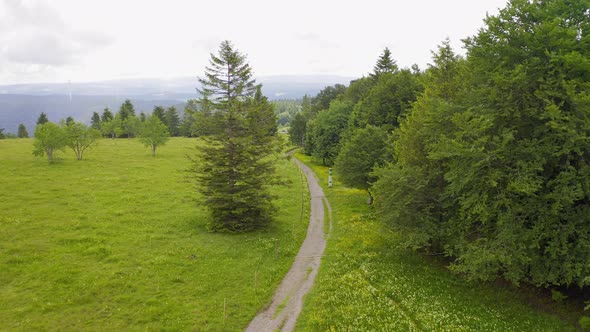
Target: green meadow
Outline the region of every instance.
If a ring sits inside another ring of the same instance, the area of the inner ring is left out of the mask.
[[[328,168],[318,165],[305,155],[295,154],[298,158],[310,166],[318,176],[333,210],[333,227],[314,287],[307,296],[296,330],[301,331],[576,331],[576,314],[571,315],[566,306],[547,302],[538,296],[510,286],[493,284],[469,283],[460,277],[449,272],[439,260],[394,247],[402,235],[397,233],[377,220],[374,211],[366,204],[368,196],[365,191],[346,188],[335,179],[333,188],[327,188]]]
[[[280,198],[276,201],[278,212],[275,224],[268,230],[238,235],[211,233],[206,229],[207,213],[195,200],[195,190],[187,178],[188,158],[198,139],[174,138],[159,149],[155,158],[135,139],[104,139],[85,154],[84,160],[78,162],[71,150],[57,154],[58,161],[50,165],[45,158],[32,156],[32,139],[0,140],[0,283],[0,325],[3,330],[236,330],[244,328],[257,311],[269,302],[274,290],[290,266],[305,235],[308,219],[307,188],[299,171],[291,160],[281,160],[277,171],[290,183],[273,189]]]

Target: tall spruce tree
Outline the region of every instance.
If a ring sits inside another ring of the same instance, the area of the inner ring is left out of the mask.
[[[47,115],[43,112],[42,112],[38,118],[37,123],[37,125],[45,124],[45,123],[49,122]]]
[[[170,136],[176,137],[179,133],[180,118],[176,109],[173,105],[166,110],[166,111],[164,115],[165,119],[165,124],[167,125]]]
[[[162,123],[166,124],[165,115],[165,111],[164,107],[160,106],[155,106],[152,112],[152,116],[156,116]]]
[[[91,128],[98,130],[100,130],[101,129],[101,125],[100,116],[97,112],[93,112],[93,114],[91,120]]]
[[[374,68],[374,73],[371,74],[372,77],[377,77],[384,73],[391,73],[396,72],[398,68],[397,69],[396,61],[392,59],[390,50],[386,47],[380,56]]]
[[[122,120],[126,120],[129,117],[134,117],[135,115],[135,111],[134,106],[128,98],[121,106],[119,111],[118,114],[120,114]]]
[[[252,69],[246,61],[246,56],[235,50],[230,42],[223,41],[217,55],[211,54],[210,66],[206,67],[205,76],[199,80],[203,87],[200,91],[212,105],[211,128],[213,134],[204,137],[205,143],[198,146],[198,155],[193,160],[192,171],[197,181],[197,187],[211,214],[211,229],[219,231],[242,232],[262,227],[272,221],[272,196],[269,191],[269,187],[274,181],[274,164],[271,157],[276,151],[276,119],[272,107],[262,95],[252,76]]]
[[[113,120],[114,117],[113,114],[108,107],[106,107],[103,112],[102,116],[101,117],[101,122],[104,123]]]

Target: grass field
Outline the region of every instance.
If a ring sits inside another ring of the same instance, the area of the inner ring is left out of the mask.
[[[366,204],[367,196],[365,192],[344,187],[336,180],[332,189],[326,187],[328,169],[314,163],[306,156],[297,153],[298,158],[311,166],[319,177],[333,209],[334,226],[314,287],[307,298],[297,326],[297,331],[569,331],[577,329],[571,319],[564,320],[540,310],[538,300],[533,304],[512,287],[485,284],[467,283],[444,268],[442,264],[418,254],[394,248],[396,241],[401,236],[379,222]],[[557,311],[565,309],[550,304]]]
[[[275,225],[269,230],[240,235],[213,234],[206,231],[206,212],[195,203],[193,186],[184,179],[188,161],[185,156],[197,143],[196,139],[175,138],[157,150],[157,157],[151,157],[149,150],[133,139],[101,140],[98,146],[87,152],[83,161],[77,161],[72,151],[58,154],[59,161],[50,165],[45,158],[32,156],[32,139],[0,140],[0,330],[238,330],[244,328],[259,309],[269,302],[273,291],[289,268],[305,234],[309,211],[302,211],[302,201],[307,202],[306,189],[298,170],[292,161],[283,160],[278,170],[282,176],[292,181],[290,185],[277,188],[279,213]]]

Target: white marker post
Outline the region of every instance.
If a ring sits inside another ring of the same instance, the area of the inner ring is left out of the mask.
[[[332,186],[332,168],[329,168],[329,172],[328,187],[331,188]]]

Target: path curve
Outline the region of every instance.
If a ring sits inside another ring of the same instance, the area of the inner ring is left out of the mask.
[[[312,287],[320,265],[320,261],[326,245],[324,234],[324,201],[330,213],[331,208],[312,170],[297,159],[293,159],[306,176],[311,198],[311,207],[310,220],[306,237],[290,269],[275,292],[271,304],[255,316],[248,326],[245,331],[259,332],[266,331],[293,331],[298,317],[302,309],[304,297]],[[330,231],[332,227],[330,219]]]

